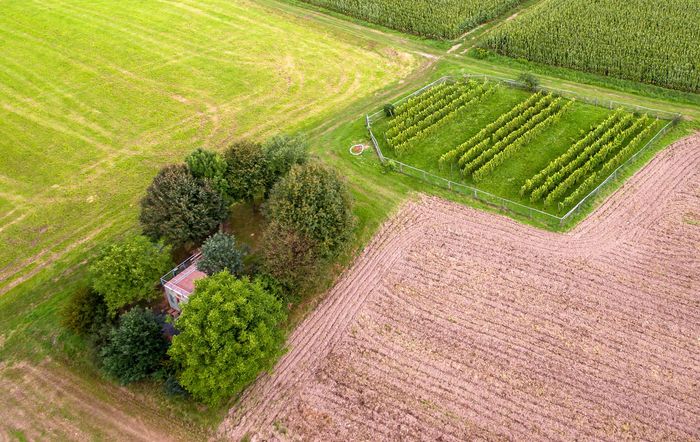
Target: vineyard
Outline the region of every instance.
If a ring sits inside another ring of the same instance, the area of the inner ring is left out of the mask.
[[[560,156],[555,159],[536,175],[526,181],[521,188],[521,195],[529,194],[531,203],[543,200],[546,207],[558,202],[559,209],[572,206],[594,189],[596,185],[611,173],[641,147],[643,142],[648,139],[658,127],[657,121],[646,115],[636,116],[619,109],[601,124],[595,127]]]
[[[665,123],[646,114],[636,114],[621,108],[613,110],[562,97],[547,91],[530,92],[495,82],[469,80],[440,82],[406,99],[391,109],[390,116],[373,123],[373,129],[384,152],[406,164],[440,177],[472,186],[529,207],[558,215],[574,206],[593,190],[617,168],[643,147]]]
[[[545,0],[529,12],[508,23],[490,35],[483,44],[503,55],[528,59],[532,61],[642,82],[670,88],[695,92],[700,92],[700,4],[695,0],[671,0],[663,2],[604,0],[593,2],[582,0]]]
[[[427,37],[445,39],[455,38],[464,32],[471,29],[488,20],[502,14],[524,0],[442,0],[438,1],[424,0],[417,0],[409,2],[401,2],[393,0],[380,0],[371,2],[356,0],[302,0],[308,3],[324,7],[357,18],[388,27],[400,31]]]

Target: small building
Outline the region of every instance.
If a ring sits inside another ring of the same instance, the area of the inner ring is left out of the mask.
[[[164,289],[166,298],[170,307],[179,312],[181,311],[181,305],[186,302],[194,291],[195,281],[206,277],[207,274],[197,269],[197,263],[201,257],[201,253],[197,253],[184,261],[161,278],[161,283]]]

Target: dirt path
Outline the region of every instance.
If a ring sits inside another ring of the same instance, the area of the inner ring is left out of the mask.
[[[573,232],[563,235],[533,229],[508,219],[431,197],[410,203],[390,220],[318,308],[292,333],[289,350],[272,374],[260,378],[218,429],[225,438],[237,440],[247,433],[259,439],[326,440],[441,440],[488,439],[543,440],[604,439],[691,440],[700,438],[700,219],[700,134],[664,150]]]
[[[106,440],[161,441],[196,440],[205,436],[167,416],[154,413],[154,409],[145,405],[128,390],[112,385],[95,390],[88,382],[49,360],[37,365],[23,362],[11,365],[0,364],[0,393],[3,399],[3,405],[0,409],[0,440],[93,440],[97,437]]]

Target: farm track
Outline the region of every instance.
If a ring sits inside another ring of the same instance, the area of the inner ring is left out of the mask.
[[[565,235],[537,230],[505,218],[434,198],[409,203],[389,221],[319,306],[290,336],[289,349],[272,374],[261,377],[219,427],[220,435],[236,441],[247,433],[258,439],[325,440],[533,440],[695,440],[700,438],[700,297],[700,134],[677,143],[659,154],[577,228]]]

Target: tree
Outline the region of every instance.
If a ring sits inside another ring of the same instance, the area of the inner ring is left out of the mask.
[[[224,156],[228,166],[226,178],[227,177],[229,189],[229,194],[233,200],[239,201],[254,202],[256,198],[263,194],[265,189],[267,173],[267,161],[261,145],[247,140],[243,140],[234,143],[225,151]]]
[[[73,293],[62,312],[62,322],[63,326],[75,333],[83,336],[95,333],[102,324],[108,321],[108,309],[102,296],[90,287],[85,286],[80,288]]]
[[[180,384],[197,399],[210,404],[218,404],[241,391],[246,385],[254,380],[260,371],[270,369],[281,353],[285,335],[279,324],[287,318],[281,302],[265,290],[259,282],[251,282],[248,278],[238,279],[225,271],[197,281],[195,291],[183,308],[182,313],[175,323],[181,333],[173,337],[172,345],[168,352],[174,363],[181,368],[178,378]]]
[[[208,179],[213,187],[218,190],[222,196],[228,196],[228,183],[226,179],[226,175],[228,166],[222,155],[216,152],[199,148],[192,152],[186,157],[185,162],[190,172],[195,178],[204,179]]]
[[[277,135],[267,140],[263,146],[263,151],[266,158],[267,171],[266,180],[265,192],[267,196],[274,185],[279,179],[288,173],[292,166],[299,164],[305,164],[308,160],[308,144],[305,138],[298,136]]]
[[[161,367],[166,354],[168,344],[162,332],[163,320],[148,309],[134,308],[121,317],[118,327],[112,329],[108,342],[101,352],[103,368],[110,375],[114,377],[124,384],[141,380],[146,378],[157,372]]]
[[[314,162],[299,166],[293,166],[289,173],[274,186],[266,208],[266,214],[270,222],[270,227],[266,235],[268,241],[275,241],[274,233],[295,232],[299,237],[312,242],[315,249],[322,257],[332,255],[350,237],[354,222],[351,207],[351,198],[346,186],[335,171],[319,163]]]
[[[314,273],[319,256],[317,248],[315,243],[294,230],[286,229],[273,222],[269,224],[265,232],[261,253],[264,261],[264,270],[281,283],[288,292],[298,292],[305,279]]]
[[[105,303],[111,315],[115,314],[120,308],[141,301],[151,300],[159,296],[155,289],[158,279],[173,266],[170,256],[170,249],[160,244],[153,244],[148,238],[139,235],[120,242],[111,244],[101,251],[99,255],[89,268],[92,287],[99,293],[103,295]]]
[[[212,185],[210,180],[205,178],[195,178],[185,165],[171,165],[163,168],[154,179],[141,203],[141,209],[140,220],[145,234],[155,240],[162,239],[166,242],[176,247],[198,244],[214,232],[220,223],[224,221],[229,213],[224,197]]]
[[[236,246],[235,237],[222,233],[216,233],[204,242],[202,246],[202,257],[197,264],[198,269],[210,275],[217,273],[226,269],[232,274],[239,276],[243,269],[243,262],[244,252]]]

